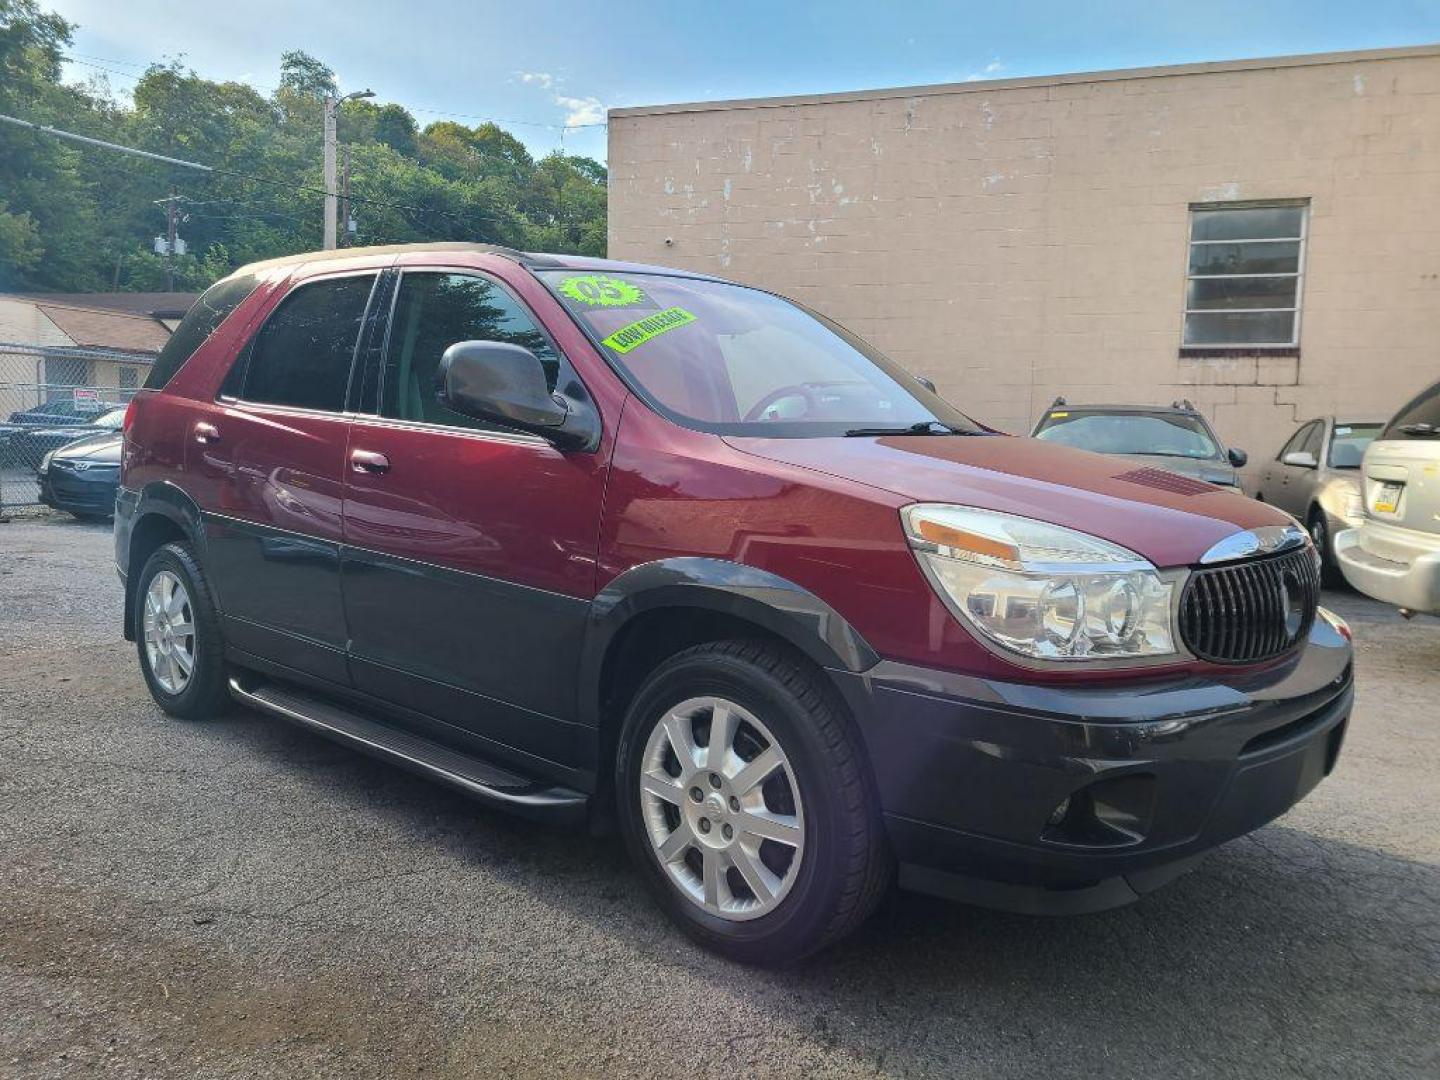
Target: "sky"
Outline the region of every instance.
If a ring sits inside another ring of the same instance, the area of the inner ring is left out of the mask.
[[[1087,0],[991,0],[987,3],[891,0],[642,2],[619,0],[345,0],[235,0],[229,3],[155,0],[40,0],[77,25],[67,78],[105,77],[121,96],[147,63],[178,57],[206,78],[244,81],[266,90],[277,85],[280,53],[299,47],[337,71],[343,92],[367,88],[412,110],[421,125],[446,118],[473,124],[493,118],[540,156],[554,149],[606,159],[605,110],[610,107],[876,88],[1440,42],[1440,0],[1151,0],[1146,4]]]

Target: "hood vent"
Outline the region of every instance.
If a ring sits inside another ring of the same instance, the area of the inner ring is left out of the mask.
[[[1139,468],[1115,476],[1114,479],[1130,482],[1135,484],[1184,496],[1214,493],[1218,490],[1215,485],[1183,476],[1166,470],[1154,468]]]

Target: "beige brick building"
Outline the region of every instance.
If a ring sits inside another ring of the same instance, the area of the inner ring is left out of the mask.
[[[611,110],[609,255],[700,270],[772,288],[826,311],[920,373],[969,413],[1007,430],[1026,432],[1056,394],[1080,402],[1163,402],[1187,396],[1209,414],[1223,439],[1259,458],[1273,454],[1296,421],[1327,412],[1386,416],[1423,384],[1440,378],[1440,46],[835,94]]]

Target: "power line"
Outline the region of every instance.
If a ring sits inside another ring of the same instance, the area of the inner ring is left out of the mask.
[[[212,166],[158,154],[66,131],[31,121],[0,114],[0,121],[52,136],[118,152],[134,155],[176,166],[290,190],[323,195],[329,194],[324,188],[255,176],[216,166]],[[439,215],[466,225],[471,216],[498,222],[505,220],[487,211],[474,209],[462,214],[435,208],[404,204],[352,194],[352,202],[414,213]]]

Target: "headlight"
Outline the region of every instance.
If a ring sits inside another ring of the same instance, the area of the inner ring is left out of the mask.
[[[50,464],[55,452],[56,451],[52,450],[45,453],[40,460],[38,471],[43,474],[48,471]]]
[[[1153,565],[1137,554],[1099,538],[1032,519],[971,508],[941,504],[917,504],[902,509],[904,528],[923,570],[949,609],[991,642],[1034,659],[1075,662],[1163,656],[1177,653],[1172,626],[1172,583],[1162,579]]]

